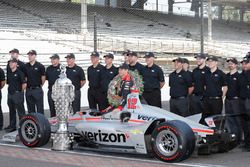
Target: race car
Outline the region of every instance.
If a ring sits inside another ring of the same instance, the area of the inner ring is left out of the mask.
[[[233,121],[227,115],[220,115],[213,117],[207,118],[206,121],[209,126],[205,126],[183,117],[177,115],[163,109],[151,106],[145,104],[141,104],[138,93],[130,93],[127,98],[127,104],[121,112],[110,112],[102,114],[101,112],[90,110],[78,112],[68,118],[68,124],[69,133],[73,141],[72,146],[77,147],[90,147],[96,150],[103,150],[111,152],[119,152],[143,154],[148,154],[166,162],[176,162],[184,160],[190,157],[194,150],[201,154],[209,154],[215,152],[225,152],[230,150],[237,146],[239,139],[239,132]],[[58,123],[56,118],[47,119],[42,115],[37,113],[33,113],[25,116],[21,119],[18,131],[19,137],[22,143],[29,147],[40,147],[48,143],[52,135],[56,132]]]

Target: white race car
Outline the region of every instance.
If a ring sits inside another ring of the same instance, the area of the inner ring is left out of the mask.
[[[116,151],[130,153],[149,154],[165,162],[176,162],[188,159],[196,148],[200,154],[209,154],[213,152],[225,152],[230,150],[237,146],[240,137],[238,129],[234,126],[233,121],[229,117],[220,115],[205,119],[209,127],[205,126],[157,107],[146,105],[142,105],[140,101],[137,93],[130,93],[127,98],[127,103],[122,112],[111,112],[103,114],[99,112],[90,110],[77,113],[69,117],[68,122],[69,132],[73,139],[74,147],[91,147],[99,150]],[[22,143],[29,147],[39,147],[48,143],[52,133],[56,132],[58,123],[56,118],[47,119],[43,115],[34,113],[24,116],[20,122],[20,127],[18,130],[19,137]]]

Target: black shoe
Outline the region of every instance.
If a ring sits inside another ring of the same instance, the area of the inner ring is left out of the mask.
[[[10,133],[11,132],[16,131],[16,128],[11,128],[13,127],[10,128],[5,130],[6,133]]]
[[[242,148],[242,151],[245,152],[250,152],[250,147],[248,146],[246,146]]]
[[[10,125],[6,127],[5,126],[4,130],[7,130],[12,128]]]

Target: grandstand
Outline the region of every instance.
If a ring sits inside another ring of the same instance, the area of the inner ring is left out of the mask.
[[[15,47],[20,48],[21,52],[25,53],[30,49],[36,49],[41,55],[48,56],[53,53],[60,53],[65,54],[69,52],[79,53],[79,55],[86,55],[93,50],[93,37],[94,21],[93,12],[97,12],[98,50],[105,52],[111,51],[118,53],[128,48],[142,53],[146,51],[152,51],[160,53],[161,56],[168,55],[192,55],[199,52],[200,44],[200,23],[199,19],[192,17],[169,14],[152,11],[124,8],[116,8],[104,6],[88,5],[88,34],[80,35],[81,23],[81,8],[80,4],[66,2],[29,0],[0,0],[0,45],[1,43],[0,54],[5,55],[11,49]],[[213,41],[205,42],[205,51],[222,57],[231,56],[240,57],[250,50],[250,25],[246,23],[231,22],[215,20],[213,23]]]

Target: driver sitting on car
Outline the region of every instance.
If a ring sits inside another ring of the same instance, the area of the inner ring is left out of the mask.
[[[117,112],[122,111],[127,102],[127,95],[131,93],[131,89],[132,90],[134,85],[134,81],[132,80],[130,75],[128,71],[129,67],[127,64],[123,63],[121,66],[120,64],[118,76],[121,78],[121,81],[118,87],[116,87],[116,90],[117,94],[115,98],[120,99],[121,99],[118,107],[114,108],[115,107],[110,106],[104,110],[100,111],[103,113],[107,112],[112,110],[112,112]]]

